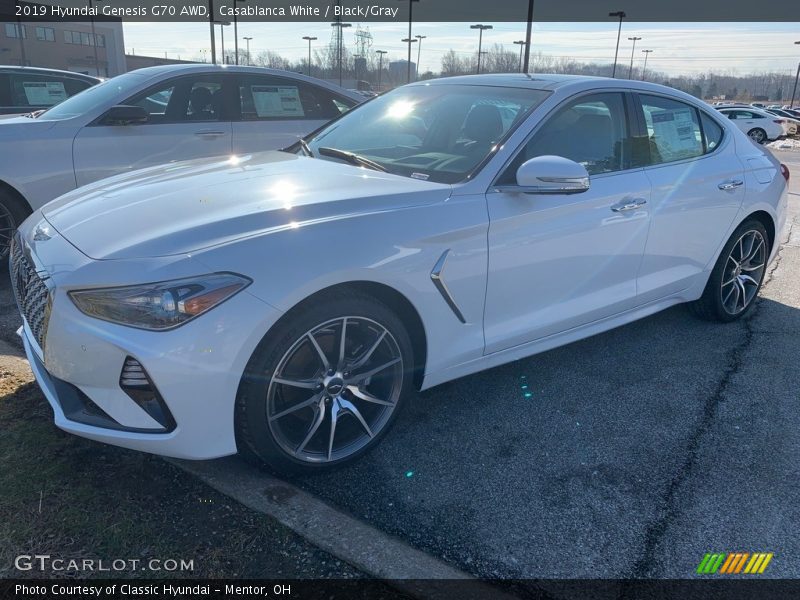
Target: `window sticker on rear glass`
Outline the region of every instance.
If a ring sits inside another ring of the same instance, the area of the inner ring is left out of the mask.
[[[670,110],[662,110],[651,113],[652,123],[655,141],[664,158],[668,155],[678,156],[700,150],[701,143],[695,133],[696,126],[693,119],[693,109],[687,107]]]
[[[251,85],[251,91],[256,112],[259,117],[303,117],[304,113],[300,97],[298,88],[294,86],[277,86]]]
[[[63,82],[23,82],[23,87],[28,104],[36,106],[52,106],[66,99],[67,95]]]

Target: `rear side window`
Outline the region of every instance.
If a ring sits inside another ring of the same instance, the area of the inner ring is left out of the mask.
[[[11,74],[9,80],[11,105],[13,106],[36,109],[48,108],[92,86],[88,82],[68,77],[61,77],[38,74]]]
[[[701,120],[706,147],[707,152],[712,152],[720,145],[723,135],[723,128],[704,112],[700,111]]]
[[[699,114],[695,107],[673,99],[659,96],[639,95],[649,142],[650,164],[658,164],[699,157],[705,153]]]
[[[355,102],[336,95],[324,88],[300,81],[280,77],[257,75],[244,75],[239,78],[239,95],[241,115],[241,120],[329,120],[339,116],[353,106]]]

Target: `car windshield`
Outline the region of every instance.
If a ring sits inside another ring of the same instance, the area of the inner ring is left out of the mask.
[[[134,72],[129,73],[118,76],[100,83],[81,92],[69,98],[40,114],[36,119],[41,120],[60,120],[69,119],[81,115],[98,106],[105,105],[119,94],[131,92],[147,76]]]
[[[442,183],[454,183],[465,179],[494,150],[525,117],[549,95],[548,91],[519,88],[450,84],[428,85],[423,84],[400,88],[377,98],[353,110],[307,140],[309,150],[318,158],[344,161],[356,164],[363,158],[390,173]]]

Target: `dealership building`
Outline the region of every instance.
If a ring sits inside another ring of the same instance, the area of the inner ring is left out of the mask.
[[[0,23],[0,65],[47,67],[103,77],[111,77],[128,71],[125,56],[123,30],[121,21],[98,21],[93,25],[89,22],[6,22]]]

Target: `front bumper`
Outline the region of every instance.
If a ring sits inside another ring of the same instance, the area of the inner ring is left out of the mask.
[[[250,357],[264,332],[281,313],[244,291],[182,327],[164,332],[145,331],[96,320],[81,313],[67,296],[67,290],[84,287],[120,285],[169,279],[204,273],[204,268],[187,257],[133,261],[91,261],[58,235],[42,243],[28,242],[38,270],[46,273],[52,288],[50,316],[42,349],[27,323],[19,330],[34,376],[54,411],[56,426],[70,433],[117,446],[178,458],[208,459],[237,453],[234,431],[234,404],[241,376]],[[129,356],[142,364],[175,422],[166,428],[131,398],[121,386],[121,371]]]

